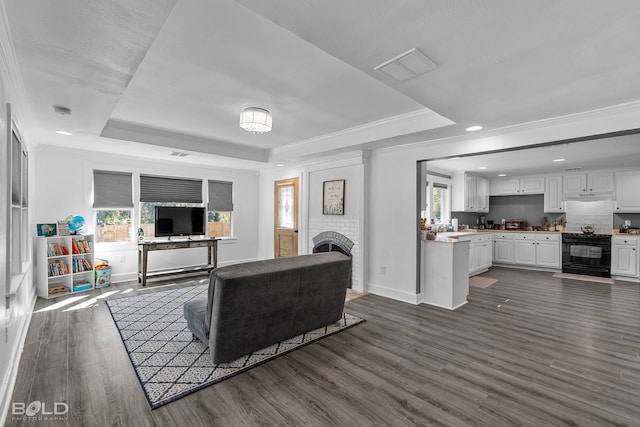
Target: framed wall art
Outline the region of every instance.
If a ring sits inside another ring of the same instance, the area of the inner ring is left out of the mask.
[[[323,215],[344,215],[345,180],[335,180],[331,181],[323,181]]]

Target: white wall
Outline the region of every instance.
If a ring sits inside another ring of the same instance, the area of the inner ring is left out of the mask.
[[[9,411],[9,407],[21,354],[36,298],[33,277],[30,260],[24,264],[22,273],[10,277],[9,266],[6,261],[12,238],[8,230],[8,214],[10,195],[8,173],[7,127],[11,124],[7,121],[5,104],[10,102],[12,117],[22,137],[22,141],[31,155],[33,151],[28,131],[24,125],[26,114],[25,99],[17,63],[8,31],[9,27],[4,9],[4,3],[0,1],[0,181],[0,424],[4,424]],[[29,157],[29,206],[33,205],[33,158]],[[30,209],[27,230],[34,230],[32,210]]]
[[[258,259],[258,176],[256,172],[250,171],[188,165],[172,162],[160,162],[126,156],[98,154],[88,151],[41,145],[36,149],[35,174],[35,197],[34,210],[36,223],[55,222],[71,214],[84,216],[87,224],[83,233],[90,234],[94,232],[94,211],[92,205],[93,169],[133,172],[134,178],[134,205],[138,206],[139,192],[138,185],[140,173],[147,174],[192,178],[224,180],[233,182],[234,209],[232,222],[234,239],[220,242],[218,254],[219,265],[241,262]],[[131,280],[137,277],[137,246],[135,242],[127,243],[108,243],[96,244],[95,257],[108,259],[112,267],[112,277],[114,281]],[[149,270],[203,264],[206,260],[206,248],[149,253]],[[138,220],[137,215],[134,219],[137,228]]]

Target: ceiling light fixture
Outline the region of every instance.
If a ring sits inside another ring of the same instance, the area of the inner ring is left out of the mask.
[[[554,159],[553,162],[563,162],[567,160],[563,158],[557,158],[559,159]]]
[[[272,118],[270,112],[266,109],[255,107],[248,107],[241,112],[240,117],[239,126],[246,131],[256,134],[260,134],[271,131],[272,127]]]
[[[497,175],[500,177],[504,177],[508,175],[506,174],[502,173]]]
[[[58,130],[54,132],[61,135],[70,136],[72,135],[72,133],[67,131],[62,130]]]
[[[483,129],[483,126],[479,125],[472,125],[474,126],[467,127],[465,130],[469,132],[472,132],[477,131]]]
[[[482,166],[477,169],[484,170],[485,170],[489,167],[483,166]]]

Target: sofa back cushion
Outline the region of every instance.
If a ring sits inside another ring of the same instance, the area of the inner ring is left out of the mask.
[[[336,252],[290,257],[233,265],[214,270],[211,276],[207,313],[210,317],[209,346],[215,363],[225,362],[297,335],[337,321],[342,314],[346,292],[351,276],[351,258]]]

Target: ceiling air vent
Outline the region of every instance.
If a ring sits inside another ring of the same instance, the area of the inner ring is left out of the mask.
[[[414,48],[398,56],[375,67],[374,70],[379,72],[401,83],[418,76],[438,68],[438,65],[415,48]]]
[[[185,157],[189,155],[189,153],[183,152],[174,151],[169,155],[177,157]]]
[[[583,167],[571,167],[573,168],[568,168],[562,169],[566,172],[578,171],[583,169]]]

